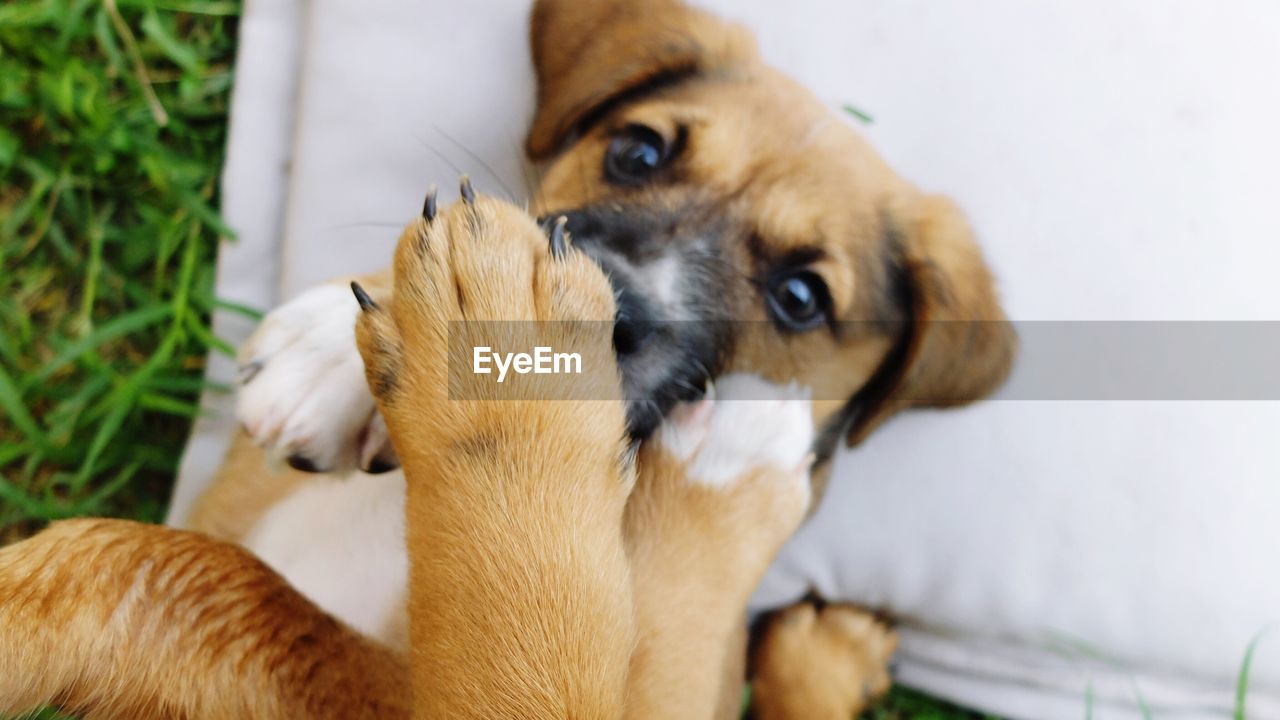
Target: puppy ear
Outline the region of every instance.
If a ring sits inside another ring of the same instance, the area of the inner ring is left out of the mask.
[[[900,246],[908,324],[905,334],[882,367],[854,400],[855,414],[847,436],[850,446],[859,443],[894,412],[911,407],[944,407],[960,405],[982,398],[999,387],[1011,369],[1018,340],[1000,305],[992,277],[963,214],[948,199],[938,196],[917,197],[905,208],[889,211],[889,221]]]
[[[537,109],[525,146],[532,160],[544,159],[556,152],[568,138],[624,95],[756,60],[754,40],[746,30],[674,0],[536,0],[531,15],[531,49],[538,82]]]

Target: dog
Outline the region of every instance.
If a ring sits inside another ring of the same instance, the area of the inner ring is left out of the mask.
[[[409,583],[412,651],[407,658],[335,621],[243,549],[190,532],[113,520],[66,521],[0,553],[0,713],[20,712],[47,702],[93,717],[128,718],[440,718],[708,718],[719,711],[724,655],[751,590],[809,507],[813,430],[807,391],[740,374],[720,381],[723,398],[750,397],[740,404],[708,400],[678,407],[639,451],[630,440],[611,335],[595,329],[615,316],[614,293],[600,268],[571,246],[562,221],[546,236],[520,209],[464,192],[464,200],[438,216],[433,209],[407,228],[395,253],[395,294],[379,303],[353,284],[362,311],[357,332],[368,378],[407,477],[406,523],[412,566]],[[492,322],[527,319],[532,341],[581,351],[590,398],[549,402],[538,377],[508,385],[499,402],[492,384],[473,373],[448,381],[451,324],[477,327],[476,340],[496,345],[508,339]],[[452,391],[482,399],[451,400]]]
[[[1000,307],[992,278],[963,215],[947,199],[925,194],[894,173],[862,138],[800,85],[762,63],[748,31],[673,0],[574,2],[542,0],[534,5],[530,30],[539,101],[525,145],[530,159],[545,164],[533,210],[545,218],[563,215],[577,247],[606,269],[618,299],[615,340],[632,438],[644,440],[675,403],[698,398],[707,379],[742,370],[811,387],[818,435],[813,448],[815,494],[820,494],[839,443],[856,444],[893,413],[909,407],[958,405],[982,397],[1000,384],[1010,368],[1017,343]],[[401,502],[404,482],[395,471],[345,483],[336,478],[357,468],[378,474],[398,463],[364,380],[352,333],[357,308],[342,282],[310,290],[271,314],[243,350],[239,416],[248,434],[238,439],[225,468],[193,510],[189,526],[251,548],[325,608],[394,646],[405,647]],[[263,473],[265,455],[286,456],[293,467],[332,474],[322,480],[302,472]],[[375,301],[391,291],[383,274],[359,279]],[[818,615],[850,611],[827,605]]]
[[[675,403],[697,397],[706,379],[734,371],[758,372],[775,381],[798,380],[812,389],[817,436],[813,477],[819,495],[839,442],[858,443],[890,415],[906,407],[959,405],[989,393],[1007,374],[1017,343],[998,303],[992,278],[962,214],[946,199],[922,193],[894,173],[864,140],[803,88],[761,62],[748,31],[675,1],[570,3],[544,0],[534,4],[530,30],[539,101],[525,147],[531,159],[545,164],[533,211],[545,217],[564,215],[577,247],[606,269],[619,299],[615,338],[632,436],[643,440]],[[395,455],[364,380],[351,329],[357,309],[342,283],[309,291],[270,315],[244,349],[240,417],[248,431],[190,518],[190,527],[249,547],[325,608],[396,647],[405,647],[401,477],[393,472],[350,482],[262,471],[265,454],[285,455],[296,468],[342,474],[356,467],[375,472],[395,467]],[[391,291],[386,274],[359,279],[375,300]]]
[[[841,442],[856,444],[893,413],[909,407],[959,405],[982,397],[998,386],[1009,370],[1017,343],[998,303],[993,280],[963,216],[947,199],[925,194],[894,173],[862,138],[798,84],[762,63],[746,30],[672,0],[537,1],[530,22],[539,104],[525,145],[531,160],[546,163],[533,210],[548,221],[562,216],[575,248],[606,271],[616,299],[613,339],[629,436],[646,448],[674,407],[700,397],[707,380],[747,371],[774,383],[798,382],[811,390],[813,495],[821,495],[832,454]],[[300,472],[266,473],[266,455],[285,455],[296,468],[342,474],[354,468],[382,472],[400,464],[388,422],[369,389],[353,332],[360,307],[344,286],[313,289],[270,315],[245,349],[240,415],[248,431],[191,517],[190,527],[251,549],[321,607],[392,648],[410,648],[405,608],[412,609],[404,520],[405,479],[399,471],[343,480]],[[855,709],[878,688],[892,641],[887,629],[848,607],[811,607],[781,614],[766,629],[758,651],[776,656],[752,658],[758,672],[799,667],[817,657],[849,669],[846,673],[811,673],[805,677],[833,677],[825,706]],[[763,717],[824,717],[819,711],[793,704],[796,679],[756,677],[755,712]],[[741,678],[746,657],[744,631],[727,640],[723,678]],[[385,274],[359,279],[371,303],[387,306],[394,296],[392,276]],[[740,694],[732,682],[721,682],[720,714],[736,710]],[[689,545],[684,552],[699,559],[718,551],[723,540]]]

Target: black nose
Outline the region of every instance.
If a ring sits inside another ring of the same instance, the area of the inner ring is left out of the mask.
[[[613,343],[616,354],[621,357],[638,353],[653,336],[657,328],[657,324],[648,310],[647,304],[633,291],[626,287],[617,289],[618,296],[613,337]]]
[[[627,280],[629,267],[634,260],[631,256],[638,244],[634,238],[635,233],[625,221],[626,216],[619,215],[610,222],[596,211],[567,211],[548,214],[538,220],[546,228],[560,216],[566,217],[566,227],[574,247],[602,266],[616,292],[617,306],[613,336],[614,352],[621,358],[639,353],[655,337],[659,327],[658,317],[643,296],[631,288]]]
[[[601,234],[605,230],[597,218],[591,214],[580,210],[568,210],[564,211],[555,211],[537,217],[536,222],[548,231],[561,216],[566,219],[565,229],[571,236],[575,243],[584,241],[589,242],[596,240],[596,236]]]

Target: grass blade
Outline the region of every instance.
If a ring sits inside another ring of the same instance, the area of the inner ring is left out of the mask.
[[[0,366],[0,409],[4,410],[14,424],[28,439],[32,443],[38,446],[47,445],[46,436],[30,413],[12,379],[4,367]]]
[[[171,316],[174,309],[168,305],[155,305],[122,315],[102,325],[98,329],[78,340],[64,349],[41,370],[31,377],[31,383],[39,383],[48,379],[55,373],[77,358],[107,343],[138,332]]]
[[[865,124],[869,125],[874,123],[874,118],[868,113],[850,104],[846,104],[841,107],[846,113],[856,118]]]
[[[1258,632],[1250,642],[1247,647],[1237,679],[1234,714],[1234,720],[1246,720],[1246,701],[1251,667],[1256,649],[1267,629]]]

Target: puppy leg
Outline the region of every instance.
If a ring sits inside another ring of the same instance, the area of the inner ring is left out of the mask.
[[[316,476],[288,468],[274,468],[266,450],[256,445],[247,434],[239,434],[234,438],[226,459],[209,486],[193,505],[182,528],[207,534],[215,539],[242,544],[261,518],[270,508]]]
[[[358,306],[348,287],[351,279],[358,280],[371,296],[381,301],[391,293],[391,275],[387,272],[325,284],[308,290],[270,312],[239,352],[240,383],[236,415],[250,437],[271,455],[286,460],[295,468],[310,472],[346,473],[358,467],[374,471],[394,468],[396,462],[364,378],[363,366],[355,344],[354,329]]]
[[[852,606],[831,604],[820,608],[809,602],[803,602],[778,612],[767,620],[752,660],[753,672],[751,716],[757,720],[846,720],[857,716],[873,700],[887,691],[892,683],[886,666],[896,647],[896,637],[885,625],[868,613]]]
[[[80,520],[57,523],[35,537],[0,550],[0,716],[26,711],[48,702],[91,718],[199,718],[205,720],[251,718],[360,718],[403,717],[409,711],[406,672],[400,660],[320,612],[262,564],[238,548],[192,533],[116,520]]]
[[[626,531],[632,560],[639,639],[629,686],[628,716],[638,718],[687,718],[736,717],[738,704],[721,701],[725,692],[740,697],[740,685],[726,692],[724,672],[729,653],[741,653],[740,637],[748,598],[779,548],[801,523],[809,503],[808,469],[813,432],[807,392],[769,384],[752,376],[730,376],[717,383],[718,399],[678,409],[641,452],[639,480],[627,508]]]
[[[475,195],[464,185],[464,200],[439,213],[427,213],[404,232],[394,258],[394,296],[381,303],[365,296],[357,334],[369,379],[406,474],[411,664],[417,713],[430,718],[604,718],[620,716],[633,631],[629,574],[621,530],[623,507],[634,478],[626,459],[625,420],[611,342],[613,294],[601,270],[567,245],[561,228],[551,239],[519,208]],[[476,375],[470,366],[473,346],[527,350],[539,346],[580,353],[582,374],[570,379],[578,397],[559,400],[550,384],[567,376],[522,375],[497,385],[494,375]]]

